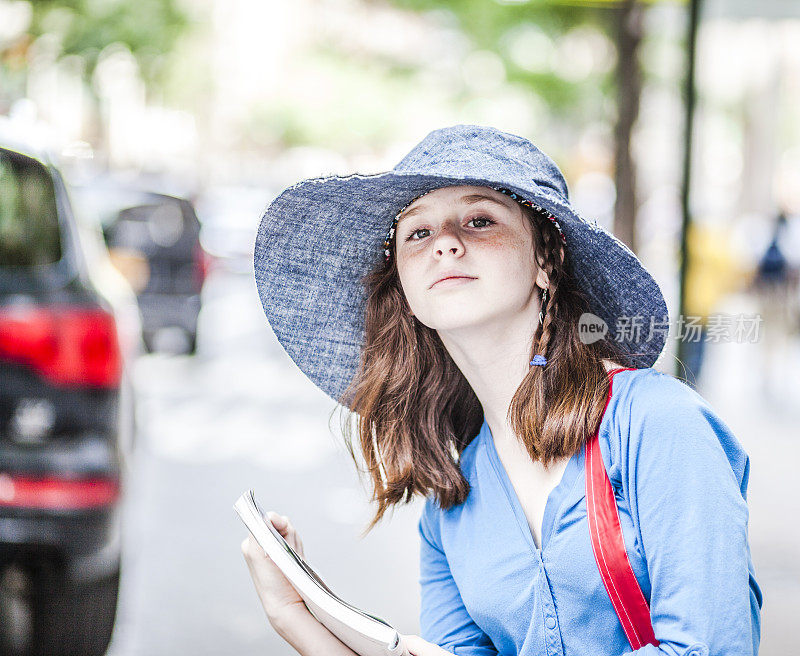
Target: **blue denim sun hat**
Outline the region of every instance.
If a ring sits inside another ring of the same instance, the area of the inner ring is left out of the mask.
[[[383,241],[398,211],[424,192],[445,186],[472,185],[505,188],[556,217],[566,239],[567,267],[590,302],[590,312],[605,321],[610,339],[614,334],[637,368],[651,367],[661,355],[667,338],[668,311],[659,285],[628,247],[594,221],[583,219],[570,206],[566,183],[556,164],[527,139],[486,126],[458,125],[432,131],[390,171],[372,175],[329,176],[304,180],[284,190],[265,210],[258,230],[254,256],[255,277],[261,303],[277,339],[298,367],[326,394],[349,407],[353,398],[340,398],[357,371],[363,342],[366,293],[359,280],[383,260]]]

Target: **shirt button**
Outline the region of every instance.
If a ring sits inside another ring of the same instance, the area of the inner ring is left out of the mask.
[[[554,617],[548,617],[546,620],[546,627],[549,629],[554,629],[556,625],[556,621]]]

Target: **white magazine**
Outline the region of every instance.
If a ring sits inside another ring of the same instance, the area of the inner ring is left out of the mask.
[[[286,541],[261,511],[255,500],[254,491],[250,490],[241,495],[234,505],[236,511],[254,538],[283,573],[299,594],[312,614],[347,646],[361,656],[410,656],[397,630],[381,619],[352,606],[335,595],[305,561]]]

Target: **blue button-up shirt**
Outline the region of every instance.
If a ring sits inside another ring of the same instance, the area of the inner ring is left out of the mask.
[[[673,376],[648,368],[618,372],[613,379],[613,393],[599,428],[600,450],[615,494],[629,562],[649,603],[655,636],[661,644],[632,651],[603,584],[593,554],[587,522],[583,449],[569,459],[561,480],[548,497],[544,513],[541,550],[536,548],[521,504],[499,458],[487,423],[463,451],[458,463],[472,488],[465,502],[444,512],[429,495],[420,518],[421,637],[462,656],[518,655],[523,656],[618,656],[622,655],[741,656],[758,654],[762,593],[755,577],[748,539],[748,508],[745,502],[750,460],[733,434],[697,392]]]

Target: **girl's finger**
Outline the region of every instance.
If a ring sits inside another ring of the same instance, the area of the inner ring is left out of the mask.
[[[281,528],[284,524],[284,520],[282,516],[277,513],[273,511],[268,511],[266,514],[267,517],[276,528]]]
[[[241,544],[241,548],[243,553],[247,556],[251,556],[254,552],[253,547],[253,542],[249,533],[244,539]]]
[[[273,524],[280,534],[285,538],[294,530],[287,516],[274,513],[272,513],[270,517]]]
[[[286,538],[288,543],[298,552],[300,548],[300,538],[295,528],[291,527],[287,534]]]
[[[267,511],[266,515],[278,531],[291,546],[298,552],[301,557],[304,557],[303,546],[298,534],[286,515],[281,515],[273,511]]]
[[[266,553],[264,551],[249,534],[241,543],[241,550],[245,557],[248,561],[262,556],[266,557]]]
[[[302,557],[303,555],[302,548],[302,544],[299,537],[296,531],[291,537],[289,542],[297,553]]]
[[[413,656],[446,656],[451,653],[436,645],[429,642],[416,635],[410,635],[400,634],[404,644]]]

